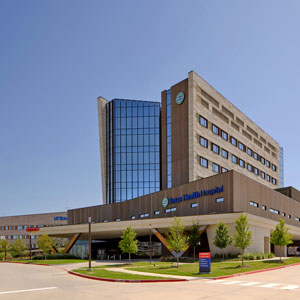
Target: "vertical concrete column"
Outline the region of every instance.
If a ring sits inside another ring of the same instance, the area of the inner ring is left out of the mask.
[[[269,236],[265,236],[264,239],[264,253],[268,253],[271,252],[270,249],[270,238]]]

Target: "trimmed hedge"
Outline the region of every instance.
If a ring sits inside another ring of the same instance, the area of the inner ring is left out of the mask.
[[[78,259],[78,257],[74,255],[68,254],[49,254],[51,255],[46,255],[46,259],[50,260],[53,259]],[[45,258],[44,254],[43,256],[39,255],[41,256],[35,256],[31,259],[34,260],[44,260]]]

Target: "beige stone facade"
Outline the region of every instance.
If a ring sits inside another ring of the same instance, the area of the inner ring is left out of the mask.
[[[213,88],[192,70],[188,75],[189,134],[189,181],[191,181],[216,174],[213,170],[212,164],[215,163],[219,168],[219,172],[222,172],[222,167],[228,170],[235,170],[259,182],[272,188],[280,188],[279,163],[279,144],[256,124]],[[200,156],[208,160],[208,168],[204,167],[199,164]],[[207,128],[200,124],[200,116],[207,120]],[[200,136],[207,140],[207,147],[200,145]],[[219,130],[219,134],[213,133],[212,127],[214,124]],[[222,149],[228,152],[228,158],[222,157]],[[222,136],[222,132],[227,133],[227,141]],[[236,141],[236,146],[230,141],[233,137]],[[244,151],[239,148],[239,142],[244,147]],[[220,149],[218,154],[213,151],[213,144],[216,151]],[[236,157],[236,163],[233,162],[232,156]],[[251,171],[248,170],[248,163],[251,167]],[[251,150],[251,157],[247,152]]]
[[[55,212],[53,213],[34,214],[26,215],[12,216],[4,217],[0,217],[0,239],[4,239],[8,240],[11,244],[19,238],[24,240],[29,249],[29,237],[30,233],[25,229],[32,228],[38,228],[38,230],[44,227],[49,227],[65,225],[67,224],[67,212]],[[33,234],[32,236],[32,248],[37,248],[37,240]]]

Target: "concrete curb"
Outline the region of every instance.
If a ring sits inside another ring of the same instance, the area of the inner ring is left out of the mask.
[[[76,276],[82,277],[83,278],[101,281],[113,282],[134,283],[148,283],[167,282],[178,282],[189,281],[185,279],[163,279],[159,280],[157,279],[149,280],[151,279],[145,280],[134,280],[112,279],[96,277],[77,273],[66,269],[57,265],[45,264],[30,263],[29,261],[28,263],[20,262],[0,261],[0,263],[8,263],[21,264],[30,265],[45,266],[58,268],[63,270],[69,274]]]
[[[185,279],[164,279],[158,280],[160,279],[156,279],[150,280],[152,279],[144,280],[134,280],[116,279],[112,279],[96,277],[82,274],[71,271],[68,271],[68,273],[73,275],[89,279],[101,281],[115,282],[132,283],[149,283],[168,282],[178,282],[189,281]]]
[[[194,278],[190,280],[186,279],[175,279],[147,280],[134,280],[112,279],[96,277],[77,273],[56,265],[28,263],[20,262],[0,261],[0,263],[5,263],[26,264],[42,266],[55,267],[63,270],[69,274],[76,276],[82,277],[83,278],[101,281],[113,282],[136,283],[145,283],[168,282],[181,282],[195,280],[207,279],[214,280],[218,280],[248,275],[281,269],[300,265],[300,263],[298,263],[282,266],[266,269],[257,270],[253,271],[228,275],[216,277],[200,277],[196,279],[194,279]]]

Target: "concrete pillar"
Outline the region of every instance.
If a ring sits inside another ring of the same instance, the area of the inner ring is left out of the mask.
[[[264,239],[264,253],[268,253],[272,252],[270,250],[270,238],[269,236],[265,236]]]

